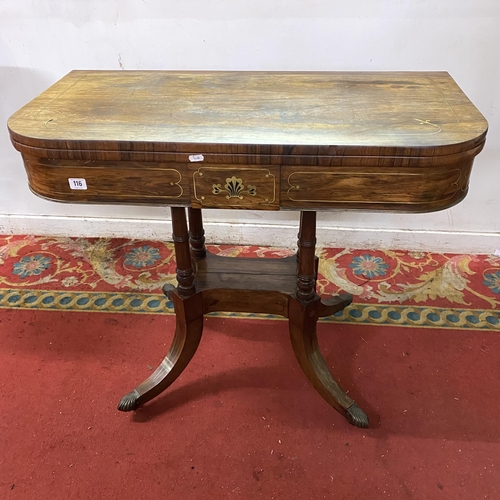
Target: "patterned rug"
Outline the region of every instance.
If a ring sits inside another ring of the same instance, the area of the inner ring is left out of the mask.
[[[323,321],[357,324],[395,325],[404,327],[488,330],[500,330],[500,257],[479,255],[461,255],[385,250],[358,250],[325,248],[316,250],[320,260],[317,291],[321,296],[347,291],[355,297],[352,306]],[[0,240],[0,307],[25,309],[173,314],[172,304],[161,292],[162,284],[175,282],[175,264],[172,244],[167,242],[117,239],[63,238],[32,236],[2,236]],[[214,245],[207,247],[215,254],[237,257],[258,257],[277,258],[291,255],[293,251],[268,247]],[[217,316],[241,316],[268,319],[282,319],[275,316],[217,312]]]
[[[202,344],[189,366],[170,389],[134,412],[125,414],[115,409],[120,397],[150,375],[166,353],[176,327],[171,304],[161,292],[162,283],[175,281],[172,244],[158,241],[12,236],[0,237],[0,379],[0,498],[38,499],[97,498],[105,500],[173,498],[188,499],[351,499],[410,498],[427,500],[498,498],[500,458],[500,379],[497,353],[500,349],[500,261],[498,257],[366,250],[318,249],[321,260],[318,292],[325,295],[345,290],[355,295],[353,304],[317,327],[324,359],[341,385],[370,417],[370,429],[353,428],[324,401],[310,385],[296,361],[287,334],[287,324],[271,316],[241,315],[252,319],[205,318]],[[260,247],[210,246],[212,252],[231,256],[284,257],[291,251]]]

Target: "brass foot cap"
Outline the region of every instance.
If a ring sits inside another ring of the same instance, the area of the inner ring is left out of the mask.
[[[132,411],[137,409],[139,405],[138,401],[139,399],[139,394],[135,390],[123,396],[118,406],[118,410],[125,412]]]
[[[346,418],[351,425],[361,428],[369,428],[369,420],[367,416],[363,410],[355,403],[349,407],[346,411]]]

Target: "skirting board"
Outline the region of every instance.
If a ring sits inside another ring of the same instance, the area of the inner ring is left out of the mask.
[[[354,227],[350,228],[325,225],[317,225],[317,247],[368,249],[392,249],[457,253],[493,254],[500,246],[500,232],[472,232]],[[114,237],[153,240],[171,240],[171,224],[169,220],[149,219],[118,219],[51,216],[4,215],[0,217],[0,234],[31,234],[45,236],[96,237]],[[207,243],[220,244],[271,246],[294,248],[297,238],[297,225],[242,223],[235,224],[208,221],[204,223]]]

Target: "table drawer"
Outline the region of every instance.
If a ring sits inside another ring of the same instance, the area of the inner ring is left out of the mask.
[[[286,208],[326,208],[384,210],[420,212],[445,208],[454,204],[464,197],[467,191],[469,177],[472,160],[453,166],[418,168],[400,168],[396,169],[375,167],[340,167],[324,169],[315,167],[282,167],[281,196],[281,207]]]
[[[258,210],[279,210],[279,166],[238,165],[234,166],[209,165],[197,166],[190,166],[192,183],[191,194],[191,205],[196,208],[234,208]]]
[[[68,202],[118,203],[176,205],[189,205],[190,199],[188,178],[183,174],[183,170],[187,170],[186,166],[181,164],[137,162],[89,162],[65,160],[50,160],[25,158],[25,164],[28,175],[30,188],[38,195],[52,200]]]

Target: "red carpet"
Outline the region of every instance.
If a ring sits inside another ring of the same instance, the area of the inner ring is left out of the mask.
[[[422,499],[500,498],[499,357],[500,258],[482,256],[414,255],[390,252],[323,250],[321,291],[358,290],[354,305],[341,315],[319,325],[320,342],[328,364],[345,389],[369,415],[372,427],[366,431],[352,427],[312,389],[296,362],[288,339],[287,322],[274,319],[208,317],[201,346],[189,367],[168,391],[133,414],[122,414],[115,409],[120,397],[148,375],[166,353],[175,320],[159,293],[159,282],[171,279],[171,247],[165,243],[116,240],[70,240],[5,236],[0,242],[0,349],[2,389],[0,400],[0,498],[204,499],[208,498],[343,499],[405,498]],[[213,247],[212,251],[238,254],[281,253],[269,249]],[[158,254],[143,248],[158,248]]]

